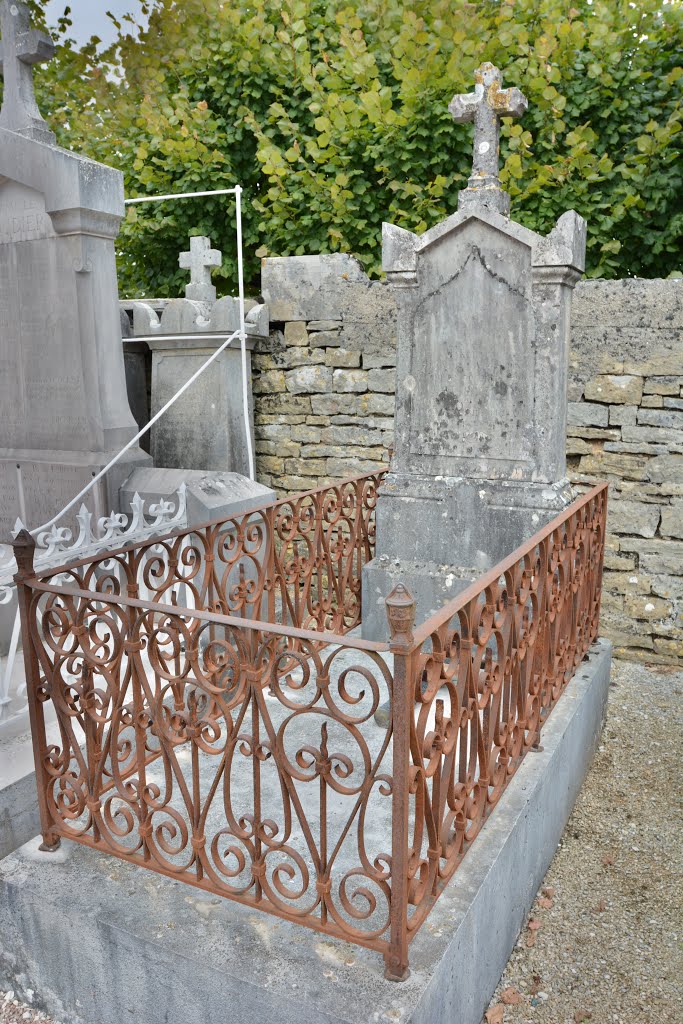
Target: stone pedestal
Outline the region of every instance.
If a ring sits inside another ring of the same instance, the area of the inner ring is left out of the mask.
[[[4,412],[0,453],[0,540],[7,540],[18,515],[33,529],[55,515],[137,431],[128,403],[121,346],[114,243],[124,211],[122,174],[47,143],[0,127],[0,407]],[[114,505],[120,482],[147,457],[136,447],[112,473],[99,495],[104,515]],[[95,512],[97,496],[89,501]]]
[[[250,475],[244,411],[240,341],[236,336],[229,346],[176,402],[151,430],[151,449],[155,465],[170,468],[223,471]],[[131,304],[134,341],[147,345],[152,354],[151,415],[155,415],[230,336],[240,329],[239,304],[237,298],[226,296],[215,302],[180,299],[170,300],[160,309],[156,303],[136,302]],[[269,320],[267,307],[246,300],[246,335],[249,411],[249,421],[253,447],[253,417],[251,375],[251,354],[257,339],[269,337]]]
[[[235,339],[192,387],[185,392],[152,429],[151,442],[155,465],[170,468],[185,468],[228,471],[248,476],[250,472],[243,407],[241,356],[239,340]],[[187,336],[171,340],[148,339],[152,354],[152,416],[156,413],[200,367],[225,340],[225,334],[212,339]],[[248,338],[249,406],[249,423],[253,440],[253,410],[251,380],[251,352],[255,342]]]
[[[398,348],[395,455],[377,506],[377,558],[364,571],[364,636],[385,637],[387,623],[380,603],[400,578],[417,598],[419,623],[472,579],[507,555],[571,503],[572,493],[565,475],[566,396],[571,292],[583,268],[586,223],[572,211],[564,215],[550,235],[544,238],[484,206],[468,205],[421,237],[390,225],[384,226],[383,263],[398,304]]]

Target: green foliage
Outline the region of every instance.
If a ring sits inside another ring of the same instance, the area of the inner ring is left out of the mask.
[[[683,11],[680,0],[522,0],[257,0],[238,5],[214,0],[148,0],[149,28],[137,40],[130,24],[120,24],[118,42],[99,56],[94,42],[80,51],[66,47],[55,62],[37,73],[41,105],[63,143],[123,169],[128,196],[224,187],[240,182],[245,188],[245,235],[252,286],[259,282],[256,256],[339,251],[355,253],[372,275],[380,271],[381,224],[384,219],[420,233],[454,210],[471,167],[471,127],[454,125],[446,108],[453,94],[472,90],[474,68],[487,59],[504,68],[504,83],[521,87],[531,106],[522,122],[504,121],[501,180],[512,195],[514,217],[532,229],[546,233],[564,210],[574,208],[588,220],[588,273],[593,276],[666,276],[682,267],[683,174],[681,118]],[[177,253],[191,232],[205,233],[225,252],[223,291],[234,290],[235,256],[233,203],[223,198],[130,208],[120,241],[121,292],[152,295],[179,292],[187,276],[177,269]],[[69,38],[68,19],[61,23],[58,41]]]

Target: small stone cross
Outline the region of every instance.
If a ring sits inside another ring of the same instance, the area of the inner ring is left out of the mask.
[[[0,47],[0,65],[4,81],[3,102],[0,114],[0,127],[38,141],[54,143],[55,137],[40,114],[35,98],[32,65],[52,60],[55,52],[54,45],[49,35],[30,28],[30,16],[28,6],[18,0],[0,0],[0,25],[2,36]]]
[[[476,204],[491,208],[507,216],[509,212],[509,195],[500,187],[499,172],[500,117],[521,117],[528,108],[528,101],[518,88],[501,89],[502,73],[496,66],[486,61],[475,72],[475,88],[473,93],[456,95],[449,105],[449,111],[456,122],[461,123],[474,121],[474,149],[472,174],[468,182],[468,188],[459,193],[459,207]]]
[[[211,243],[209,238],[204,236],[195,236],[190,238],[190,251],[181,253],[179,259],[179,264],[182,269],[191,269],[191,282],[185,289],[186,298],[195,301],[212,303],[216,301],[216,289],[211,282],[211,267],[221,266],[222,260],[222,253],[218,250],[211,249]]]

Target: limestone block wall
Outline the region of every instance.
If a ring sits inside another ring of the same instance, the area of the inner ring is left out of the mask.
[[[610,481],[610,507],[602,622],[620,657],[683,666],[683,280],[583,281],[574,292],[569,384],[568,472],[575,485],[584,488],[603,478]],[[392,442],[395,381],[396,318],[390,292],[382,282],[370,282],[350,256],[335,256],[264,260],[263,297],[270,307],[271,335],[258,343],[253,362],[257,471],[260,481],[286,493],[387,465]]]
[[[577,287],[572,315],[567,453],[570,479],[582,486],[606,478],[611,483],[602,618],[603,626],[621,656],[650,662],[683,664],[683,280],[652,281],[628,280],[616,282],[586,282]]]
[[[272,328],[268,341],[258,343],[253,360],[253,381],[257,467],[258,477],[280,491],[308,490],[319,483],[380,468],[388,463],[388,449],[393,440],[396,345],[396,311],[390,291],[382,282],[370,282],[355,260],[344,254],[263,260],[262,295],[269,308]]]

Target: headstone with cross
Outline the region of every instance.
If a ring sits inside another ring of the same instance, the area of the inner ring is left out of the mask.
[[[485,63],[477,70],[475,92],[455,98],[449,107],[456,121],[475,120],[474,164],[467,188],[460,192],[458,211],[420,236],[392,225],[383,225],[383,265],[398,308],[398,330],[394,457],[377,505],[377,557],[363,570],[364,635],[386,637],[384,600],[398,582],[405,583],[418,602],[418,622],[455,595],[474,577],[497,563],[567,505],[573,495],[565,474],[566,395],[571,293],[584,267],[585,223],[573,211],[563,215],[550,235],[543,237],[509,219],[509,197],[501,188],[498,175],[500,117],[522,115],[527,103],[519,89],[502,89],[500,70]]]
[[[0,29],[2,33],[2,43],[0,47],[0,67],[3,77],[3,102],[0,114],[0,127],[13,131],[38,141],[52,143],[55,137],[42,117],[36,102],[32,71],[34,64],[47,62],[53,58],[55,51],[53,42],[47,34],[31,29],[29,11],[27,5],[16,0],[2,0],[0,7]]]
[[[0,406],[2,413],[0,452],[0,543],[7,540],[18,516],[32,528],[40,526],[64,507],[137,431],[127,400],[118,306],[115,242],[124,212],[122,174],[57,146],[36,105],[31,68],[54,54],[51,38],[31,28],[27,5],[16,0],[0,0],[0,27],[4,88],[0,124]],[[134,447],[89,502],[91,511],[116,509],[119,483],[134,467],[150,460]],[[61,525],[75,525],[67,518]]]
[[[211,279],[211,268],[221,266],[222,254],[219,250],[212,249],[210,239],[204,236],[193,236],[190,240],[190,250],[179,255],[179,266],[183,269],[189,269],[191,273],[191,283],[186,286],[185,293],[187,299],[194,301],[206,303],[212,303],[216,302],[217,293]]]
[[[528,101],[518,88],[502,89],[502,72],[491,63],[485,62],[475,72],[475,88],[473,93],[456,95],[448,107],[454,120],[459,123],[474,121],[473,170],[466,189],[459,193],[459,209],[471,204],[484,205],[507,216],[510,208],[510,197],[501,187],[499,177],[500,118],[505,117],[521,118],[528,108]]]

